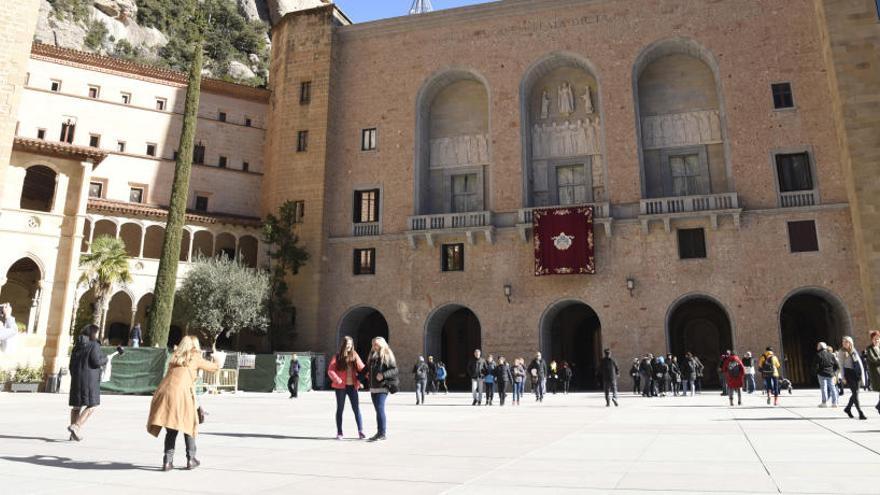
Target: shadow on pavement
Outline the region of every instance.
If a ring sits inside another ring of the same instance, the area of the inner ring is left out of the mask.
[[[257,438],[266,439],[289,440],[301,440],[324,441],[331,440],[336,441],[335,437],[303,436],[293,436],[273,434],[247,433],[206,432],[200,432],[199,435],[214,436],[220,436],[238,438]],[[353,437],[352,440],[356,440]]]
[[[35,440],[42,441],[48,443],[53,443],[66,442],[70,440],[54,439],[43,437],[22,436],[8,435],[0,435],[0,439],[25,440]]]
[[[97,462],[75,461],[70,458],[65,457],[42,455],[34,455],[29,457],[22,457],[0,456],[1,459],[13,462],[19,462],[50,467],[55,467],[79,470],[130,470],[153,471],[160,471],[161,467],[140,466],[129,463],[109,462]]]

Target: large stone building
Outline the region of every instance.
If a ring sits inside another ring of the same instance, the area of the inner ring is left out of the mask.
[[[262,149],[259,157],[227,155],[230,168],[244,158],[263,175],[197,167],[195,181],[224,215],[212,216],[242,240],[255,220],[289,200],[302,202],[302,222],[296,229],[313,258],[293,281],[301,348],[331,353],[342,335],[352,335],[362,348],[375,335],[386,335],[403,363],[427,353],[448,362],[453,383],[462,381],[465,360],[475,346],[511,358],[541,350],[549,357],[574,363],[580,386],[590,388],[599,349],[611,346],[622,359],[646,352],[697,352],[712,369],[722,348],[758,351],[771,344],[787,359],[787,373],[797,384],[811,381],[809,363],[816,341],[838,342],[847,333],[864,345],[867,330],[878,325],[880,258],[878,155],[880,79],[878,7],[873,0],[643,0],[504,0],[490,4],[354,25],[333,4],[289,13],[273,26],[272,82],[268,92],[216,85],[216,104],[206,96],[200,130],[211,144],[225,128],[213,115],[250,116],[260,131],[231,126],[222,139],[241,140],[234,152]],[[594,217],[596,274],[535,277],[532,214],[536,208],[590,204]],[[150,201],[163,205],[169,163],[133,156],[154,180],[107,177],[106,191],[126,195],[127,182],[146,183],[157,195]],[[117,226],[135,205],[94,199],[76,217],[79,223],[103,211]],[[23,105],[17,110],[21,152],[36,153],[37,144],[27,140],[44,124]],[[155,143],[162,157],[171,153],[178,124],[165,122],[168,137],[137,134],[133,146]],[[104,139],[118,140],[113,131],[78,129],[76,133],[98,132],[108,158],[88,173],[95,175],[113,159],[126,166]],[[4,216],[27,219],[31,208],[14,208],[17,188],[5,182]],[[52,49],[34,48],[31,65],[55,55],[53,66],[83,68]],[[59,124],[68,115],[41,91],[36,99]],[[88,161],[87,149],[51,144],[73,154],[70,162]],[[12,170],[38,162],[12,157]],[[79,246],[83,231],[77,226],[69,235]],[[4,249],[1,271],[15,258]],[[171,74],[164,84],[183,90]],[[221,186],[233,180],[239,192]],[[93,118],[80,108],[77,119]]]

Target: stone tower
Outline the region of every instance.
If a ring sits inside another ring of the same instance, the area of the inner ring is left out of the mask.
[[[834,120],[841,151],[841,162],[846,178],[851,213],[855,236],[855,249],[858,257],[862,287],[866,306],[866,319],[870,329],[880,328],[880,28],[878,6],[874,0],[815,0],[823,43],[824,56],[833,96]]]
[[[0,12],[0,26],[3,26],[3,34],[0,38],[0,184],[4,183],[5,173],[10,161],[13,139],[16,131],[17,111],[23,87],[26,83],[27,66],[39,11],[40,0],[19,0],[12,2],[4,2],[3,8]]]

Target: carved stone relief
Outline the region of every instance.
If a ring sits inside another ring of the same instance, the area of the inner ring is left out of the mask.
[[[720,112],[716,110],[683,113],[644,117],[642,121],[642,136],[645,149],[655,149],[671,147],[722,143]]]
[[[489,164],[489,144],[488,135],[484,134],[447,137],[432,139],[430,143],[430,167],[445,167]]]
[[[536,159],[557,158],[600,154],[600,132],[598,120],[586,120],[580,119],[575,122],[566,121],[560,124],[555,123],[549,124],[535,124],[532,129],[532,157]]]

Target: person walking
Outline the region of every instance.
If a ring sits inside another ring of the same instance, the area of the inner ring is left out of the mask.
[[[293,353],[291,357],[289,368],[289,377],[287,386],[290,394],[290,398],[298,398],[298,390],[301,367],[298,358],[297,354]]]
[[[616,361],[612,358],[610,349],[606,348],[603,352],[603,357],[600,364],[600,371],[606,403],[606,407],[610,407],[612,401],[616,407],[619,407],[617,393],[617,385],[619,374],[619,369]]]
[[[633,358],[631,367],[629,373],[631,377],[633,384],[633,394],[637,395],[641,393],[641,378],[639,370],[639,358]]]
[[[184,337],[175,349],[169,360],[167,373],[159,385],[151,400],[150,411],[146,427],[149,434],[157,438],[165,427],[164,452],[162,471],[169,471],[173,469],[173,461],[176,441],[179,433],[183,432],[186,451],[187,469],[192,470],[199,466],[200,462],[196,457],[196,440],[198,425],[200,421],[195,396],[195,384],[198,379],[198,371],[216,372],[222,363],[208,361],[203,358],[198,337],[188,335]]]
[[[653,394],[656,396],[666,397],[665,391],[669,368],[663,356],[657,356],[652,365],[655,384],[653,390]]]
[[[744,382],[745,371],[745,367],[740,357],[732,350],[727,352],[727,356],[722,363],[723,377],[725,381],[729,399],[730,406],[734,406],[734,392],[737,396],[737,405],[742,405],[742,396],[741,394]]]
[[[490,354],[486,362],[486,370],[485,375],[483,378],[484,388],[486,395],[486,406],[491,406],[494,400],[494,396],[496,375],[497,365],[492,354]]]
[[[444,389],[444,394],[448,396],[448,387],[446,382],[447,378],[447,370],[445,365],[442,361],[438,361],[436,365],[436,372],[435,376],[437,385],[436,386],[437,392],[438,394],[441,387]]]
[[[554,395],[557,393],[559,381],[559,372],[557,362],[552,359],[549,365],[548,376],[548,389],[550,393]]]
[[[67,429],[72,440],[79,441],[83,440],[82,429],[86,422],[100,404],[100,387],[102,368],[108,363],[108,358],[101,350],[98,340],[99,326],[89,324],[84,326],[76,340],[69,362],[69,369],[71,376],[71,380],[69,396],[70,416],[70,423]]]
[[[754,393],[757,388],[755,374],[755,366],[754,359],[751,352],[747,351],[742,359],[745,370],[745,388],[747,393],[750,394]]]
[[[365,365],[355,350],[353,340],[350,336],[346,336],[341,340],[339,350],[329,363],[327,373],[331,381],[331,387],[335,390],[336,404],[336,414],[337,440],[343,440],[342,422],[346,396],[349,401],[355,417],[359,439],[364,439],[362,419],[359,407],[358,391],[361,387],[361,383],[357,376],[364,369]]]
[[[731,350],[726,350],[720,357],[718,364],[717,373],[722,390],[720,395],[728,395],[726,380],[724,375],[725,371],[723,368],[724,363],[731,353]]]
[[[759,359],[758,366],[763,378],[765,391],[767,394],[767,404],[771,404],[771,396],[772,394],[773,406],[778,405],[779,387],[779,372],[781,365],[778,359],[775,355],[772,347],[767,347],[765,351]]]
[[[840,372],[835,374],[833,381],[835,385],[837,392],[838,398],[838,402],[840,402],[840,397],[843,397],[845,394],[842,377],[841,364],[839,359],[837,353],[833,347],[829,345],[827,348],[828,352],[831,354],[835,361],[835,368]]]
[[[542,357],[541,353],[537,352],[534,358],[529,365],[528,369],[529,373],[532,377],[532,382],[536,398],[536,402],[542,402],[545,394],[548,369],[547,363]]]
[[[840,362],[842,370],[843,382],[850,390],[850,399],[844,411],[850,418],[854,417],[852,413],[852,407],[855,406],[861,420],[866,420],[867,418],[861,410],[859,399],[859,389],[864,380],[864,375],[865,369],[861,360],[859,353],[855,348],[853,340],[850,336],[845,336],[842,340],[841,348],[838,352],[838,358]]]
[[[129,339],[129,345],[134,348],[138,348],[142,339],[142,334],[141,325],[137,322],[132,328],[130,332]]]
[[[690,352],[686,352],[684,358],[681,363],[681,369],[683,385],[683,395],[690,393],[691,397],[695,397],[696,369],[696,363],[694,357]]]
[[[473,406],[481,405],[484,388],[483,379],[486,373],[486,361],[481,356],[481,349],[475,349],[473,355],[474,357],[468,362],[467,372],[470,379],[473,399]]]
[[[821,402],[818,407],[823,408],[828,407],[828,401],[830,400],[833,408],[838,406],[838,400],[837,389],[832,378],[840,372],[837,361],[831,353],[827,350],[828,346],[824,341],[817,344],[817,353],[814,359],[813,368],[819,382],[821,397]]]
[[[702,390],[702,379],[703,381],[705,367],[697,355],[693,355],[694,360],[696,368],[696,373],[695,390],[697,394],[701,394]]]
[[[387,440],[387,418],[385,410],[385,406],[389,393],[396,393],[399,388],[399,371],[397,367],[395,357],[386,340],[381,337],[375,337],[372,342],[372,349],[368,360],[370,393],[376,414],[377,424],[377,433],[368,440],[372,442]]]
[[[428,379],[430,373],[430,369],[423,356],[419,356],[417,363],[413,366],[414,382],[415,380],[416,405],[424,404]]]
[[[573,378],[573,371],[571,367],[567,361],[563,361],[561,375],[563,383],[563,388],[564,394],[568,394],[570,390],[571,382]]]
[[[643,397],[653,397],[653,357],[651,354],[647,354],[640,360],[639,371],[641,382],[643,388],[642,393]]]
[[[508,385],[513,382],[513,378],[510,364],[506,361],[505,357],[500,356],[498,360],[498,364],[495,370],[495,382],[499,398],[500,406],[504,406],[506,398]]]
[[[0,351],[5,353],[12,354],[14,347],[15,340],[19,333],[15,319],[12,313],[12,306],[8,303],[4,303],[0,305]]]
[[[434,360],[433,356],[429,355],[427,359],[427,364],[429,369],[428,378],[428,386],[426,390],[426,395],[433,393],[438,394],[437,371],[437,366]]]
[[[865,350],[865,365],[867,369],[867,375],[869,379],[870,388],[875,392],[880,392],[880,331],[874,330],[869,333],[871,344]],[[874,408],[880,413],[880,398]]]
[[[678,363],[678,358],[670,353],[667,357],[667,362],[669,363],[670,373],[669,372],[670,380],[670,385],[674,396],[678,396],[681,392],[681,372]]]
[[[513,404],[520,405],[520,403],[524,390],[526,375],[526,371],[523,358],[517,358],[514,362],[514,366],[512,367],[513,385]]]

